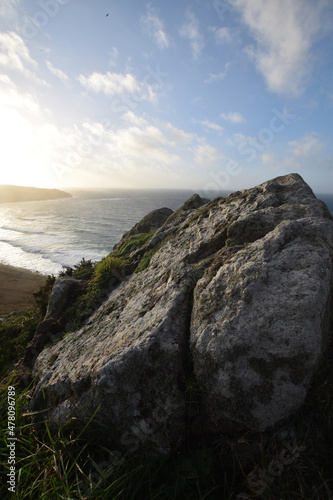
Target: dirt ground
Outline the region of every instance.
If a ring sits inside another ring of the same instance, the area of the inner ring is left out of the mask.
[[[38,290],[40,286],[45,284],[46,276],[18,268],[1,264],[0,265],[0,315],[16,310],[20,310],[34,304],[34,300],[32,294],[34,291]]]

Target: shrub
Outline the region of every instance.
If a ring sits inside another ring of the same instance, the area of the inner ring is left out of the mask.
[[[62,277],[67,277],[65,276],[72,277],[78,279],[84,280],[88,280],[91,278],[94,271],[95,263],[91,260],[87,260],[82,258],[80,262],[74,266],[74,268],[69,267],[65,267],[63,271],[60,272],[59,276]]]
[[[23,355],[25,349],[33,337],[38,324],[42,318],[40,311],[36,308],[32,308],[28,310],[18,312],[6,318],[4,322],[0,326],[0,343],[1,347],[0,352],[0,374],[2,374]]]
[[[144,245],[144,243],[150,239],[154,233],[153,231],[152,233],[142,234],[137,235],[133,236],[129,239],[124,242],[116,254],[116,255],[121,256],[130,254],[131,252],[140,248]]]
[[[123,276],[126,260],[115,256],[110,254],[95,265],[95,267],[91,282],[96,288],[96,284],[100,288],[107,285],[107,284],[112,278],[116,283],[121,281]]]
[[[38,309],[39,309],[41,316],[44,317],[46,313],[49,297],[56,279],[57,278],[53,275],[49,275],[46,280],[45,285],[41,286],[39,290],[35,292],[33,292],[33,296]]]

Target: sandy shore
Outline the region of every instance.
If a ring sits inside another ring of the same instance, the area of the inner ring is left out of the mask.
[[[33,297],[32,295],[33,291],[38,290],[40,286],[44,284],[46,280],[46,276],[15,267],[0,264],[0,315],[11,311],[28,307],[34,303]]]

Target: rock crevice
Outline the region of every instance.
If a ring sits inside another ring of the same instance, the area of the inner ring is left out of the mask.
[[[267,182],[259,186],[208,202],[195,195],[180,209],[170,215],[163,209],[164,222],[140,249],[130,255],[136,261],[151,251],[147,267],[124,278],[82,329],[72,333],[56,344],[43,350],[35,362],[34,372],[39,378],[31,403],[32,408],[47,407],[49,423],[55,426],[73,417],[88,419],[96,412],[96,419],[109,429],[111,438],[123,448],[132,451],[140,450],[151,455],[162,455],[176,449],[185,438],[190,402],[188,381],[197,386],[202,398],[198,418],[205,422],[206,428],[220,432],[231,427],[262,431],[289,417],[301,406],[332,333],[333,247],[333,220],[325,206],[298,174],[291,174]]]

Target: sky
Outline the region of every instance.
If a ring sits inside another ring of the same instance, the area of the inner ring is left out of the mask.
[[[52,188],[178,188],[204,191],[208,195],[215,190],[232,191],[251,187],[278,176],[297,171],[316,193],[333,193],[333,1],[327,0],[150,0],[0,0],[0,183]]]

